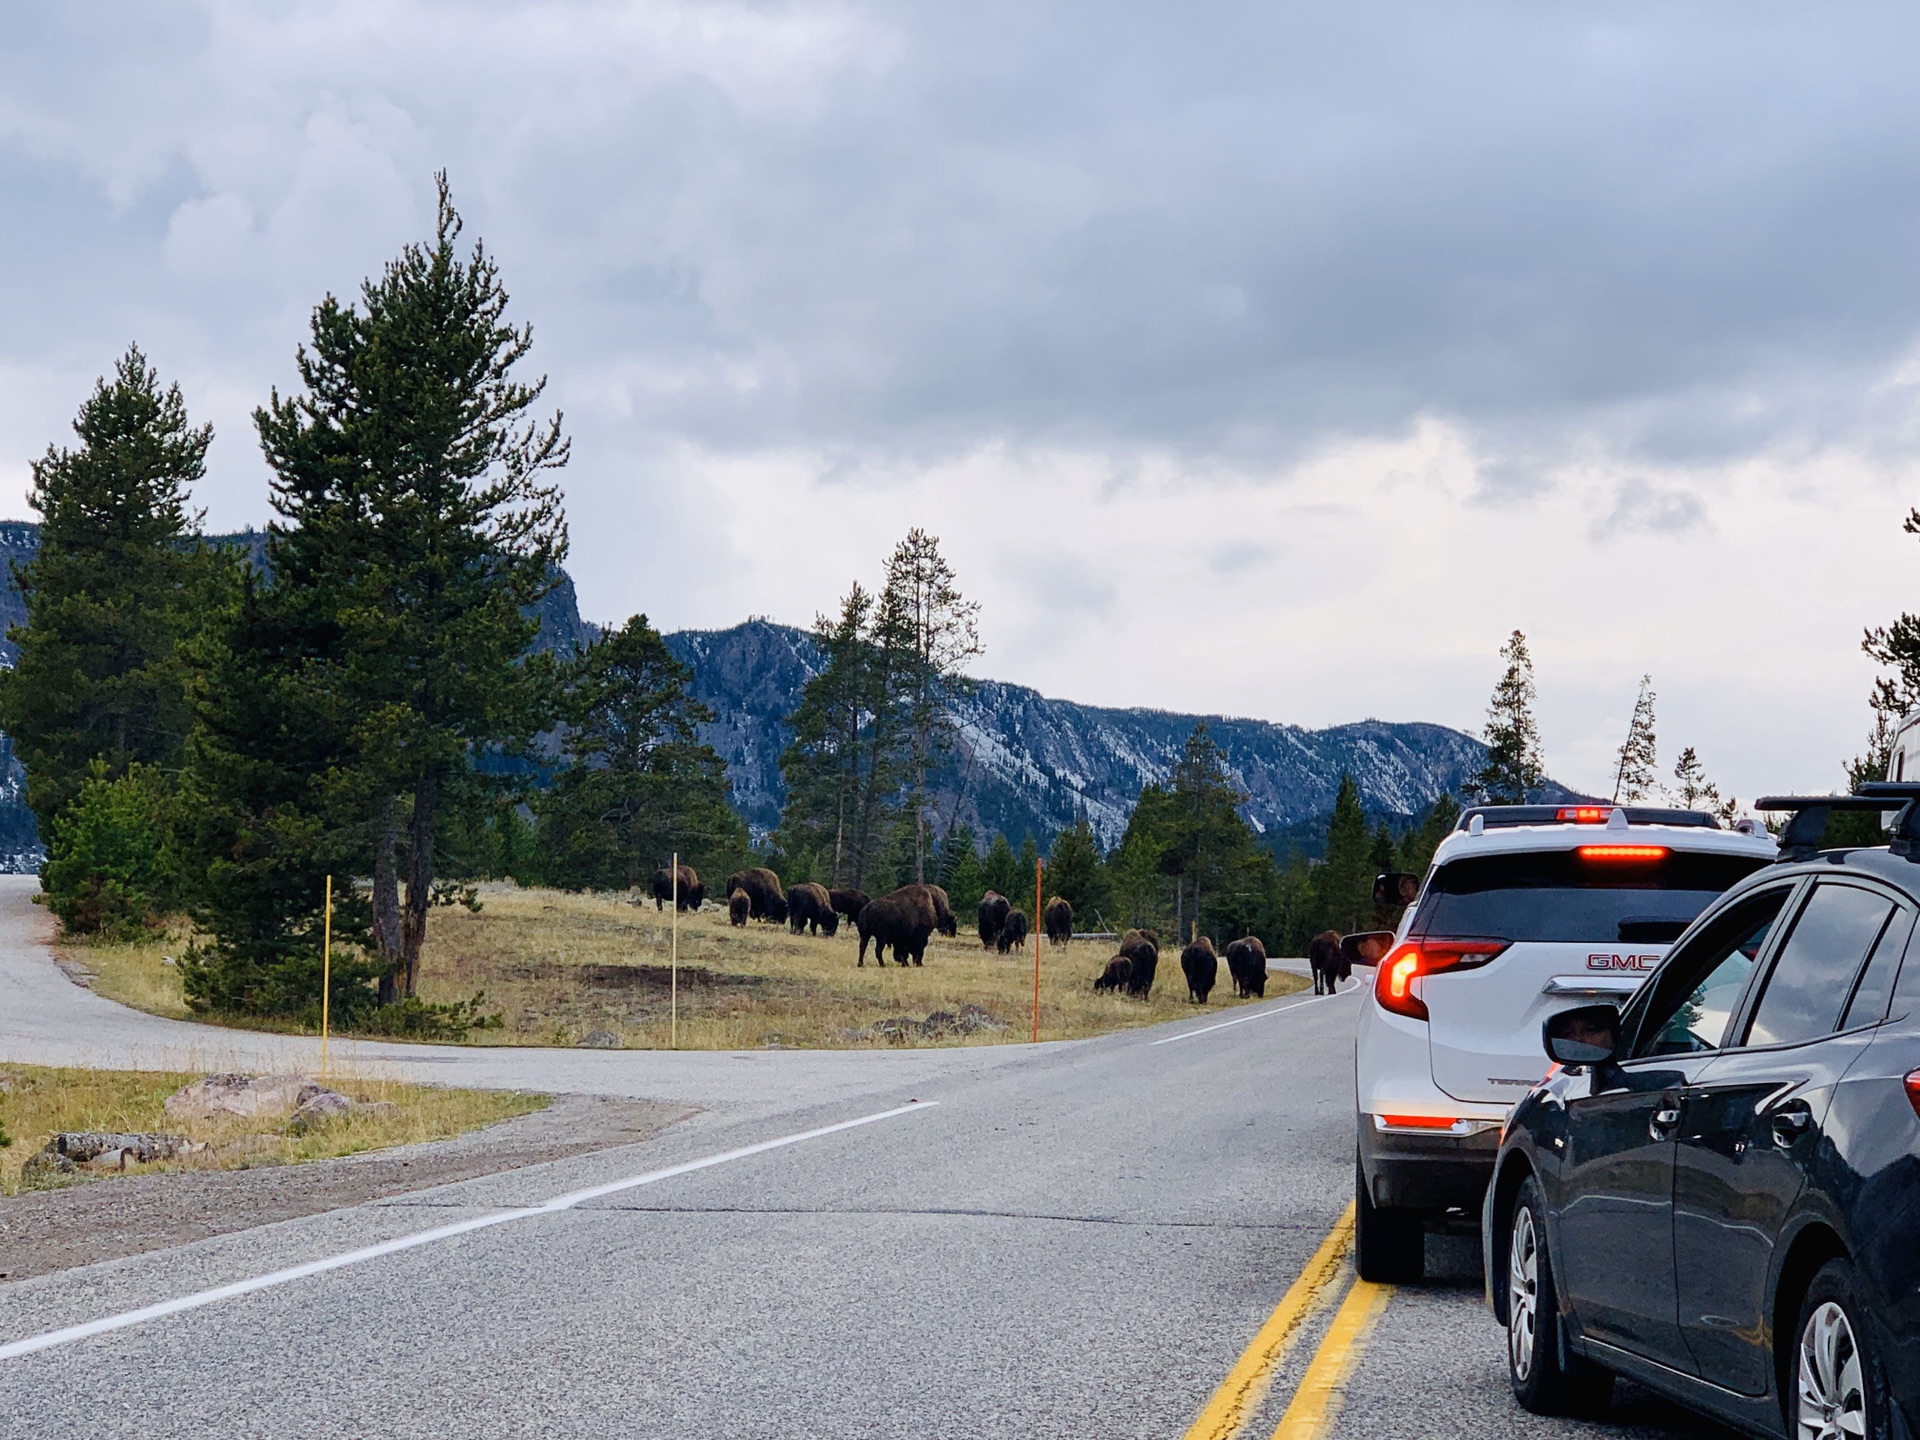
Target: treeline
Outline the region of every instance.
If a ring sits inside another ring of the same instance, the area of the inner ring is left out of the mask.
[[[98,386],[75,420],[76,442],[35,462],[30,501],[43,519],[39,554],[15,575],[27,608],[16,669],[0,677],[0,725],[15,741],[48,855],[43,880],[49,903],[73,932],[135,934],[184,909],[200,938],[181,961],[187,999],[199,1010],[296,1014],[318,1009],[324,877],[335,876],[333,1010],[346,1022],[395,1031],[458,1028],[476,1018],[475,1006],[426,1006],[416,997],[421,949],[435,905],[476,902],[467,879],[506,874],[580,888],[637,885],[673,849],[716,868],[746,857],[747,832],[726,803],[724,763],[693,731],[706,714],[687,694],[688,674],[641,615],[578,655],[531,654],[538,605],[557,582],[568,543],[560,493],[550,478],[569,458],[560,414],[536,415],[545,381],[520,378],[532,335],[506,318],[508,298],[484,245],[460,246],[460,223],[442,175],[435,232],[362,285],[356,304],[328,297],[315,308],[294,394],[274,393],[253,415],[275,510],[262,566],[205,538],[189,500],[213,439],[135,347]]]

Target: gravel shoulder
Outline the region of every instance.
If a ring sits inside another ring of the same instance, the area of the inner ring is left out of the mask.
[[[320,1161],[225,1171],[186,1171],[120,1178],[0,1198],[0,1282],[20,1280],[527,1166],[643,1141],[696,1112],[688,1106],[618,1097],[572,1095],[558,1097],[549,1108],[449,1139]]]

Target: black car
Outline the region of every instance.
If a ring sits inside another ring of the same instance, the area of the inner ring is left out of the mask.
[[[1920,939],[1920,786],[1873,786],[1861,797],[1761,801],[1764,808],[1797,809],[1777,864],[1742,881],[1702,912],[1623,1010],[1596,1004],[1554,1015],[1542,1029],[1554,1070],[1516,1106],[1506,1126],[1482,1215],[1488,1301],[1508,1331],[1509,1375],[1520,1404],[1540,1413],[1602,1403],[1617,1372],[1754,1434],[1814,1438],[1920,1436]],[[1827,808],[1889,809],[1906,802],[1890,848],[1816,851]]]

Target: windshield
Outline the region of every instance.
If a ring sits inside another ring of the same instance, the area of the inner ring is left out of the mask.
[[[1434,871],[1416,912],[1410,935],[1491,936],[1518,942],[1614,942],[1664,944],[1674,940],[1703,908],[1736,881],[1769,863],[1765,858],[1674,852],[1654,861],[1595,861],[1568,850],[1465,857],[1447,862]]]

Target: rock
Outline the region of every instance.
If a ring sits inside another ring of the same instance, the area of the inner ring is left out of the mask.
[[[607,1030],[596,1030],[589,1033],[578,1042],[580,1046],[590,1048],[621,1048],[620,1038]]]
[[[91,1170],[124,1171],[130,1163],[141,1164],[184,1157],[206,1150],[207,1146],[177,1135],[148,1133],[92,1132],[59,1132],[52,1136],[39,1152],[29,1158],[23,1167],[22,1180],[30,1186],[52,1182],[75,1174],[82,1165]]]
[[[903,1044],[922,1033],[921,1023],[908,1016],[897,1016],[883,1019],[868,1027],[866,1034],[871,1038],[888,1040],[896,1044]]]
[[[293,1135],[305,1135],[322,1128],[333,1120],[350,1115],[356,1107],[347,1096],[331,1090],[321,1090],[301,1103],[289,1120],[286,1130]]]
[[[1007,1025],[993,1016],[984,1007],[970,1003],[962,1006],[956,1018],[955,1028],[961,1032],[970,1034],[1005,1030]]]
[[[60,1153],[43,1149],[27,1159],[22,1168],[22,1183],[31,1188],[56,1182],[77,1172],[77,1165],[72,1159]]]
[[[209,1075],[182,1088],[167,1098],[163,1105],[169,1115],[182,1120],[203,1120],[225,1115],[246,1118],[277,1118],[290,1115],[311,1097],[322,1092],[331,1093],[311,1077],[295,1074],[249,1076],[231,1072]]]

